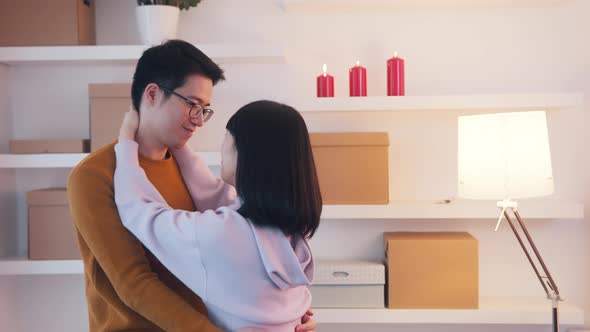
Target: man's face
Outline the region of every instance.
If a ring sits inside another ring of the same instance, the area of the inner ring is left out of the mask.
[[[155,132],[160,142],[168,147],[179,148],[185,145],[199,127],[204,126],[203,116],[202,114],[195,118],[190,118],[189,111],[192,106],[176,94],[171,94],[167,99],[163,99],[164,95],[164,90],[160,89],[162,98],[155,112],[151,113],[154,117],[153,122]],[[173,90],[177,94],[204,108],[209,108],[213,85],[211,80],[201,75],[191,75],[187,79],[184,85]]]

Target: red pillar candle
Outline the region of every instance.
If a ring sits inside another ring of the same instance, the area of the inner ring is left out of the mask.
[[[356,66],[352,67],[349,71],[349,84],[350,96],[367,96],[366,70],[364,67],[360,66],[359,61],[357,61]]]
[[[387,96],[405,96],[404,66],[404,60],[398,57],[397,52],[395,52],[393,57],[387,61]]]
[[[317,77],[317,97],[334,97],[334,77],[326,73],[327,68],[325,63],[323,66],[323,73]]]

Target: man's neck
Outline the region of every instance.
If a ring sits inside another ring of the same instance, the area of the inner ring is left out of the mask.
[[[168,149],[166,146],[158,142],[153,135],[148,132],[147,128],[142,128],[141,125],[137,132],[136,136],[136,140],[139,146],[139,154],[144,157],[154,160],[161,160],[165,159]]]

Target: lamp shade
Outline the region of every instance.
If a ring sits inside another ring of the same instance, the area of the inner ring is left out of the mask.
[[[458,196],[470,199],[481,199],[500,200],[543,196],[552,194],[554,189],[546,115],[544,111],[491,114],[468,116],[459,116],[458,121]]]

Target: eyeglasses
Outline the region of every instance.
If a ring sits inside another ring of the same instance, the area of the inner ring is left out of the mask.
[[[201,115],[203,115],[203,122],[207,122],[211,118],[214,112],[211,108],[205,108],[201,105],[193,102],[187,98],[165,87],[160,86],[162,89],[167,91],[180,98],[184,101],[190,106],[189,115],[192,118],[197,118]]]

